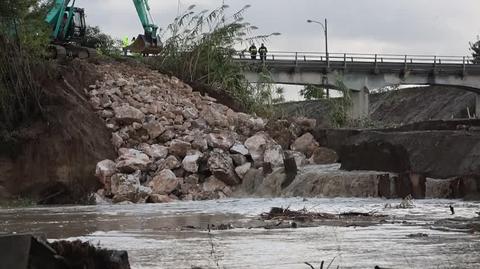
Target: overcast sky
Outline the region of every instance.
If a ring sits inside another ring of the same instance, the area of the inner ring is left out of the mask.
[[[310,19],[322,21],[326,16],[329,26],[329,52],[334,53],[354,52],[359,53],[377,53],[447,55],[459,56],[469,54],[468,43],[475,40],[480,33],[480,0],[255,0],[224,0],[225,4],[229,5],[232,13],[249,3],[251,7],[245,15],[246,20],[259,28],[255,34],[266,34],[280,31],[281,36],[272,37],[266,44],[270,51],[324,51],[324,41],[321,25],[309,24],[305,20]],[[126,36],[133,37],[143,32],[133,4],[132,0],[78,0],[76,5],[86,9],[88,25],[99,25],[102,30],[118,38]],[[160,28],[165,28],[177,15],[179,0],[150,0],[152,15]],[[218,7],[222,4],[222,0],[180,0],[180,11],[193,4],[197,6],[196,10],[211,9]],[[296,93],[289,91],[286,97],[290,100],[299,98]]]
[[[231,11],[236,10],[247,4],[252,6],[245,16],[247,21],[259,27],[258,34],[281,32],[281,36],[271,38],[267,45],[270,50],[303,51],[324,51],[324,42],[321,26],[306,23],[307,19],[323,20],[327,16],[329,23],[329,32],[330,52],[387,53],[412,54],[468,55],[468,42],[474,40],[480,32],[480,0],[255,0],[225,0],[225,4],[231,6]],[[116,37],[133,36],[143,32],[136,14],[132,0],[77,0],[77,5],[85,8],[87,13],[87,24],[100,26],[104,31]],[[150,0],[153,16],[157,24],[162,28],[169,24],[177,14],[178,0]],[[197,5],[198,10],[215,8],[222,4],[222,0],[181,0],[180,4],[182,11],[192,4]]]

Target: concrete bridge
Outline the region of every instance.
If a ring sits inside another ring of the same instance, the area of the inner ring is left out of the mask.
[[[336,54],[293,52],[269,52],[266,61],[252,60],[247,53],[239,53],[235,60],[245,65],[245,74],[249,82],[255,83],[261,81],[262,70],[268,70],[272,83],[300,85],[319,85],[334,89],[338,80],[342,80],[343,84],[350,89],[353,103],[351,114],[351,118],[362,118],[368,116],[369,92],[371,90],[394,85],[432,85],[456,87],[477,93],[476,115],[480,115],[480,64],[473,64],[471,57],[455,56],[403,55],[383,54]]]

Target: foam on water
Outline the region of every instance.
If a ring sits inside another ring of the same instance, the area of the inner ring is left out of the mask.
[[[480,208],[480,203],[455,200],[414,200],[415,207],[410,209],[399,209],[385,208],[385,204],[399,204],[400,200],[338,198],[332,199],[274,198],[270,199],[234,199],[194,202],[177,202],[169,204],[117,205],[57,207],[43,207],[0,210],[0,232],[5,233],[37,232],[46,233],[50,239],[87,240],[105,247],[116,249],[124,249],[128,251],[133,268],[190,268],[194,265],[210,268],[225,268],[306,268],[304,261],[318,265],[323,259],[328,263],[334,259],[331,268],[371,268],[375,265],[393,268],[454,268],[480,268],[480,240],[478,235],[455,232],[445,232],[432,230],[427,226],[437,220],[451,217],[448,205],[454,205],[456,213],[455,217],[475,217]],[[232,220],[241,221],[253,218],[275,206],[289,207],[293,209],[306,208],[313,211],[335,213],[354,211],[361,212],[376,212],[389,215],[391,219],[406,220],[410,225],[388,224],[366,227],[333,227],[323,226],[314,228],[273,230],[257,229],[238,229],[208,233],[204,230],[183,230],[178,228],[190,225],[204,227],[209,223],[227,223]],[[406,235],[424,232],[428,237],[411,238]]]

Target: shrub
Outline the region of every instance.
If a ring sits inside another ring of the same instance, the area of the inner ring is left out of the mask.
[[[41,101],[44,95],[43,91],[35,79],[33,72],[33,66],[43,66],[46,62],[43,57],[49,39],[48,35],[49,33],[48,28],[43,21],[43,17],[50,3],[44,1],[22,0],[7,0],[2,2],[0,10],[0,138],[5,138],[9,132],[26,121],[41,114],[43,110],[42,108]],[[41,71],[46,73],[45,68]]]
[[[121,47],[121,41],[113,39],[112,37],[102,32],[98,26],[93,27],[89,25],[86,29],[85,37],[80,41],[80,45],[91,48],[95,48],[101,55],[116,56],[121,55],[122,52]]]
[[[243,67],[233,60],[236,53],[235,46],[244,44],[248,41],[259,39],[265,40],[269,35],[260,35],[247,38],[257,28],[243,21],[243,14],[249,7],[248,5],[228,17],[225,13],[228,6],[224,5],[212,11],[195,12],[193,5],[183,14],[175,19],[173,23],[168,26],[165,34],[169,36],[165,41],[163,50],[155,60],[149,62],[153,67],[163,72],[172,74],[189,83],[193,82],[207,85],[212,88],[223,91],[243,104],[247,111],[262,113],[269,104],[277,98],[273,87],[262,83],[259,87],[249,84],[243,74]]]

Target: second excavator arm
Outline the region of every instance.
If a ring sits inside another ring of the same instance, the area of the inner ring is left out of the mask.
[[[150,8],[148,0],[133,0],[138,16],[141,22],[142,26],[144,30],[144,35],[139,35],[133,44],[125,48],[131,51],[146,54],[156,54],[160,52],[161,48],[161,43],[158,36],[158,26],[154,22],[152,17],[150,13]]]
[[[145,35],[148,36],[155,38],[157,37],[158,26],[154,24],[153,19],[150,13],[150,7],[148,1],[149,0],[133,0],[138,15],[143,27],[145,31]]]

